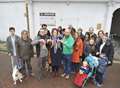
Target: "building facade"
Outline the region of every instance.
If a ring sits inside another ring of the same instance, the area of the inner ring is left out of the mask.
[[[29,20],[30,33],[32,38],[35,36],[40,28],[40,25],[43,23],[48,23],[49,26],[48,27],[50,30],[52,27],[61,26],[66,27],[69,25],[73,25],[76,29],[80,27],[82,28],[84,32],[88,30],[88,28],[92,26],[93,27],[97,30],[97,26],[99,23],[101,29],[106,30],[104,31],[110,33],[112,22],[113,15],[116,10],[120,8],[120,0],[27,0],[28,2]],[[13,26],[16,28],[16,32],[19,36],[22,30],[27,29],[26,13],[25,4],[25,0],[0,0],[0,12],[1,10],[0,17],[0,39],[5,40],[7,35],[9,34],[8,28],[11,26]]]

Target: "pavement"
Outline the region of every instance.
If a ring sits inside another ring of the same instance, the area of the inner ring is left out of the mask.
[[[39,81],[39,80],[36,79],[36,77],[26,77],[23,81],[23,83],[19,83],[15,86],[14,87],[13,82],[11,74],[11,64],[10,57],[8,55],[4,54],[0,54],[0,88],[79,88],[75,86],[72,81],[73,81],[73,77],[72,77],[68,80],[64,80],[66,79],[59,77],[61,76],[54,78],[51,76],[51,73],[47,73],[46,79],[45,77],[44,79]],[[104,81],[104,85],[100,88],[120,88],[120,61],[114,61],[114,63],[110,68],[109,66],[106,74],[106,79]],[[33,58],[32,61],[33,72],[36,73],[37,61],[37,59],[35,58]],[[94,84],[90,82],[87,86],[86,88],[96,88],[96,86]],[[59,73],[62,73],[62,69],[61,72]]]

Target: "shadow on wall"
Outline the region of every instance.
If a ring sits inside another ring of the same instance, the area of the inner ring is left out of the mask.
[[[115,59],[120,60],[120,36],[114,35],[112,37],[112,41],[114,48],[115,53],[114,56]]]

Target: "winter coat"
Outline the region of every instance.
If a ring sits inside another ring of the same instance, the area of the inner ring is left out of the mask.
[[[7,45],[8,53],[10,53],[12,56],[13,54],[13,47],[12,43],[11,36],[8,36],[7,39],[6,43],[7,41]],[[19,36],[15,35],[15,44],[16,52],[16,56],[19,56],[19,40],[20,40]]]
[[[59,66],[61,62],[62,56],[62,43],[61,45],[60,41],[57,41],[61,39],[60,37],[56,37],[56,38],[51,37],[52,40],[55,41],[56,41],[56,45],[52,45],[50,51],[51,60],[52,66]]]
[[[72,56],[72,62],[76,63],[80,63],[80,57],[82,56],[83,52],[83,43],[81,38],[77,38],[75,42]]]
[[[114,48],[112,42],[109,40],[107,40],[104,46],[101,51],[101,53],[103,53],[107,56],[109,61],[112,61],[113,60],[114,52]]]
[[[84,53],[85,57],[89,56],[89,55],[91,51],[92,50],[96,52],[96,48],[97,50],[96,45],[85,44],[84,47]]]
[[[72,54],[73,52],[74,39],[70,34],[68,37],[64,37],[63,40],[63,54],[68,55]]]
[[[31,43],[33,41],[29,38],[26,40],[20,39],[19,43],[20,49],[20,57],[23,59],[31,59],[29,58],[33,57],[34,53],[33,52],[33,47]]]

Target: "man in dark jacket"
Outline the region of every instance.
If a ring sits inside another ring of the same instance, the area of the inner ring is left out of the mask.
[[[47,41],[47,39],[51,39],[50,38],[48,35],[46,35],[44,30],[42,29],[41,28],[38,32],[37,37],[36,36],[37,40],[43,39]],[[40,44],[38,44],[40,43],[36,44],[36,52],[38,58],[40,54]],[[47,48],[49,48],[49,46],[50,45],[46,44]]]
[[[42,24],[41,29],[43,29],[44,30],[46,35],[50,37],[51,36],[50,32],[47,28],[47,25],[46,24]]]

